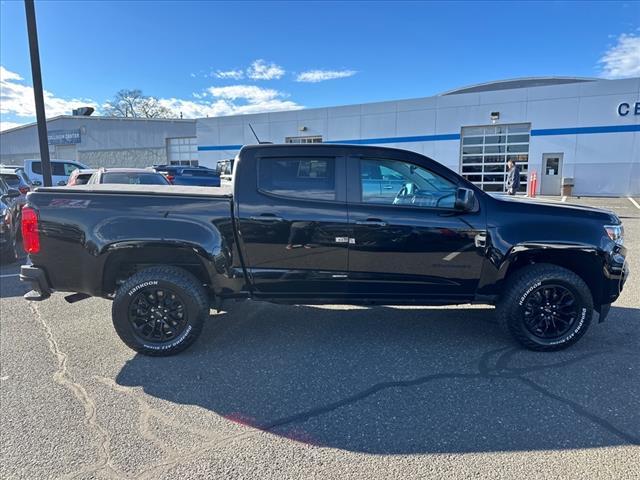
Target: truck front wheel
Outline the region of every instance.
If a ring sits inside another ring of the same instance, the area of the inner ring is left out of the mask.
[[[570,270],[551,264],[535,264],[524,267],[505,280],[504,292],[497,306],[498,321],[517,341],[528,349],[540,351],[550,351],[563,349],[577,342],[589,327],[593,313],[593,300],[589,288],[581,278]]]
[[[209,306],[207,294],[201,283],[190,273],[180,268],[167,266],[158,266],[143,270],[133,275],[118,289],[112,305],[112,316],[115,329],[122,341],[132,349],[142,354],[154,356],[166,356],[175,354],[185,349],[195,341],[201,332],[204,320],[209,315]]]

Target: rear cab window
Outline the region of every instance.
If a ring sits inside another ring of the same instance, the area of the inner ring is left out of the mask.
[[[21,181],[17,174],[8,174],[2,173],[4,174],[0,174],[0,178],[2,178],[9,187],[13,189],[16,189],[21,185]]]
[[[332,157],[280,157],[260,158],[258,166],[258,190],[275,195],[310,200],[336,200],[336,159]]]
[[[112,184],[156,185],[167,185],[168,181],[160,174],[145,173],[107,172],[102,175],[101,183]]]

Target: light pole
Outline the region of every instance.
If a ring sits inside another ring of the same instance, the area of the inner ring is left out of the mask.
[[[25,8],[27,24],[29,43],[31,65],[36,113],[43,181],[44,186],[52,186],[51,168],[49,152],[46,120],[43,95],[43,91],[36,23],[34,0],[25,0]]]

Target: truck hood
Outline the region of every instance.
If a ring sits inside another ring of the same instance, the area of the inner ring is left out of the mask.
[[[501,194],[489,194],[494,200],[500,202],[502,206],[532,213],[536,212],[558,216],[582,217],[602,220],[603,224],[617,224],[621,223],[618,217],[613,211],[605,209],[579,205],[549,200],[545,200],[517,197]]]

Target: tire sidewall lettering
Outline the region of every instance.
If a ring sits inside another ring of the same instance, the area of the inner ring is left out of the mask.
[[[160,282],[156,280],[149,280],[151,281],[146,281],[139,284],[135,286],[127,292],[128,296],[131,297],[136,293],[142,289],[151,286],[157,286]]]
[[[187,324],[187,327],[183,333],[177,339],[170,343],[163,345],[155,345],[151,344],[143,343],[143,347],[152,350],[158,351],[171,349],[177,346],[181,343],[188,337],[192,330],[192,326]]]
[[[580,320],[570,334],[560,340],[552,341],[547,344],[552,345],[557,345],[565,343],[571,340],[582,328],[584,324],[586,317],[587,309],[584,307],[582,307],[581,312]]]
[[[527,289],[523,295],[520,298],[518,303],[520,307],[522,307],[527,298],[532,292],[543,284],[543,282],[542,281],[538,281]]]

